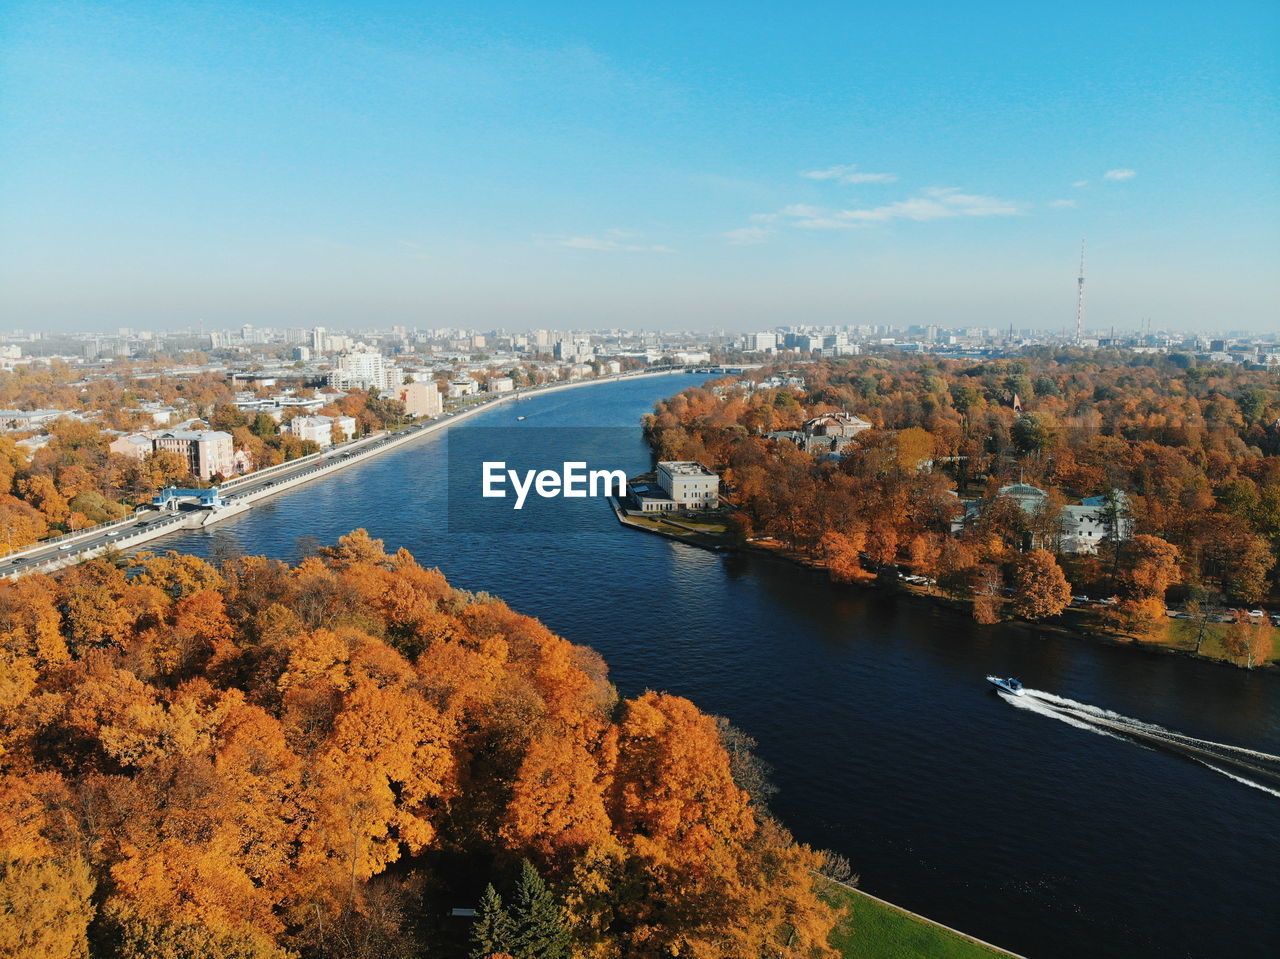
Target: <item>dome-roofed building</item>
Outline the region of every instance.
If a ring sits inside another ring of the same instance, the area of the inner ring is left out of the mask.
[[[1025,512],[1037,511],[1048,498],[1046,491],[1025,483],[1019,483],[1001,487],[996,496],[1014,499]]]

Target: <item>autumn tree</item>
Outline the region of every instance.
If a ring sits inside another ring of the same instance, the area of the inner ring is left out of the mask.
[[[1034,620],[1057,615],[1067,607],[1071,598],[1070,584],[1051,553],[1041,548],[1025,554],[1015,565],[1013,610],[1017,615]]]
[[[32,544],[49,535],[49,521],[39,510],[20,499],[8,494],[0,494],[0,528],[5,536],[2,542],[4,551],[16,550]]]
[[[1250,623],[1246,621],[1237,621],[1228,626],[1222,639],[1222,647],[1227,656],[1250,669],[1266,662],[1272,651],[1271,631],[1264,626]]]
[[[1244,603],[1251,605],[1262,601],[1268,594],[1268,575],[1276,563],[1276,558],[1268,542],[1261,537],[1249,535],[1244,537],[1226,557],[1224,583],[1228,592]]]
[[[555,859],[558,853],[580,851],[592,844],[610,839],[613,832],[605,803],[606,775],[584,744],[564,730],[556,730],[534,740],[527,749],[514,783],[502,834],[512,848],[533,850],[546,859]]]
[[[933,457],[936,439],[928,430],[912,425],[896,434],[895,443],[897,462],[901,469],[914,471],[919,469]]]
[[[1180,555],[1178,548],[1158,537],[1140,534],[1133,537],[1126,545],[1126,559],[1120,579],[1131,595],[1137,598],[1152,598],[1162,600],[1170,586],[1177,580]]]
[[[107,925],[116,943],[113,954],[116,959],[297,959],[297,954],[280,947],[272,941],[271,937],[247,928],[230,928],[163,917],[142,918],[127,911],[110,916]]]
[[[755,798],[766,792],[747,739],[683,699],[651,692],[620,707],[601,660],[491,597],[452,589],[442,575],[358,532],[293,567],[259,557],[232,557],[219,566],[177,555],[134,557],[127,572],[98,560],[77,565],[54,579],[34,575],[0,583],[0,876],[0,945],[18,955],[81,956],[89,920],[118,956],[282,958],[296,954],[402,959],[423,953],[416,920],[438,855],[501,868],[527,855],[547,881],[530,864],[507,903],[512,941],[480,944],[516,956],[564,956],[570,946],[589,956],[746,955],[824,957],[835,915],[813,885],[821,859],[770,821]],[[496,893],[484,910],[505,931]]]
[[[828,531],[822,535],[819,545],[819,550],[832,579],[838,582],[854,582],[870,580],[873,576],[862,566],[861,555],[865,542],[865,534],[861,532],[847,534],[834,531]]]
[[[1128,597],[1106,608],[1102,614],[1102,622],[1110,629],[1118,633],[1130,635],[1139,639],[1157,639],[1165,621],[1165,607],[1163,599],[1140,595],[1135,597]]]
[[[22,859],[0,852],[0,956],[4,959],[85,959],[88,955],[87,931],[96,911],[90,897],[95,886],[88,867],[80,857],[65,859]]]
[[[1001,594],[1003,587],[1003,577],[998,566],[991,563],[984,563],[970,568],[967,572],[968,592],[972,599],[972,616],[978,624],[991,625],[1000,620]]]

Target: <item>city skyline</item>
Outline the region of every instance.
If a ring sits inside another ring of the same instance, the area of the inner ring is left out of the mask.
[[[126,12],[72,3],[14,4],[3,15],[3,118],[11,140],[0,160],[2,329],[91,330],[258,326],[728,329],[732,332],[799,324],[972,325],[1072,331],[1080,237],[1089,238],[1086,328],[1275,329],[1280,289],[1272,268],[1279,252],[1275,42],[1280,15],[1264,3],[1185,4],[1170,17],[1084,4],[1070,16],[989,4],[975,10],[921,4],[904,13],[819,6],[604,11],[562,2],[541,7],[435,5],[429,15],[407,4],[131,5]]]

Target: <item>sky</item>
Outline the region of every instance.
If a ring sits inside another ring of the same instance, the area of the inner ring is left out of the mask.
[[[1280,8],[1273,0],[1104,4],[955,3],[483,2],[15,2],[0,0],[0,331],[255,326],[750,329],[805,323],[1073,328],[1081,239],[1086,243],[1086,325],[1098,329],[1280,329]]]

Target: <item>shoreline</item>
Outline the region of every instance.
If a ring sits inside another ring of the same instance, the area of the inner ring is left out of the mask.
[[[115,549],[131,549],[182,529],[196,529],[211,526],[247,512],[256,503],[436,433],[509,402],[577,388],[656,377],[692,373],[692,369],[683,367],[618,374],[542,385],[504,393],[395,432],[368,435],[305,457],[232,478],[219,485],[219,490],[229,487],[226,506],[210,511],[203,510],[178,513],[170,517],[148,513],[134,513],[124,519],[44,540],[0,557],[0,564],[21,564],[2,573],[0,577],[13,580],[32,573],[51,573]],[[138,526],[139,517],[146,517],[147,527]]]
[[[859,905],[872,910],[875,917],[881,920],[904,920],[926,929],[934,940],[930,945],[939,951],[936,956],[931,955],[929,959],[944,959],[953,955],[1003,957],[1007,959],[1028,959],[1026,957],[886,900],[849,883],[821,876],[828,885],[826,891],[828,896],[844,896],[854,914],[861,912]],[[857,934],[868,917],[853,915],[853,921],[855,954],[861,954]],[[879,943],[896,950],[907,943]]]
[[[1248,672],[1257,672],[1273,676],[1280,675],[1280,662],[1272,660],[1248,667],[1227,660],[1171,645],[1054,622],[1039,623],[1015,618],[1001,621],[992,625],[1008,626],[1023,630],[1037,630],[1080,642],[1090,642],[1138,651],[1151,655],[1171,655]],[[714,534],[691,531],[686,534],[634,522],[613,496],[609,501],[620,526],[721,554],[742,553],[770,557],[819,575],[825,573],[825,567],[806,560],[785,550],[749,542],[744,545],[707,542]],[[963,615],[968,607],[964,601],[925,591],[900,581],[890,590],[872,580],[861,583],[839,583],[824,575],[823,579],[833,585],[857,588],[883,597],[902,598],[946,609],[957,615]]]

